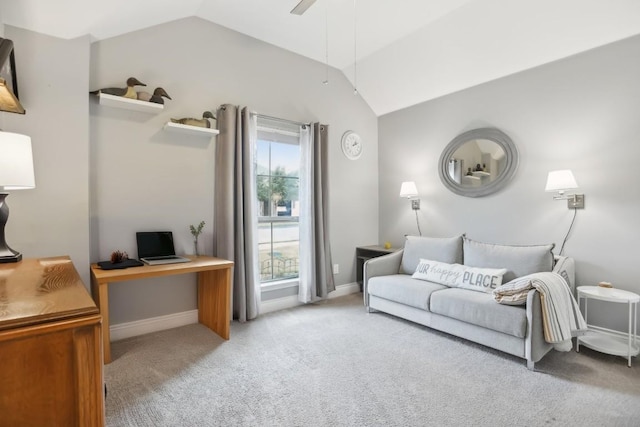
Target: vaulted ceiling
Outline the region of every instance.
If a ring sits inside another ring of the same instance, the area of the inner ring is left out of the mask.
[[[0,0],[0,15],[3,23],[62,38],[72,38],[90,34],[95,41],[185,17],[196,16],[326,64],[342,71],[376,114],[381,115],[635,35],[640,33],[640,0],[318,0],[301,16],[289,14],[299,0]]]

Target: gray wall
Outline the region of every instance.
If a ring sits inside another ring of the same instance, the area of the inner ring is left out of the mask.
[[[559,249],[573,214],[564,201],[552,201],[552,194],[543,192],[548,171],[567,168],[572,170],[586,198],[586,209],[578,211],[573,231],[564,252],[577,260],[577,285],[594,285],[603,280],[610,281],[618,288],[640,292],[640,283],[637,279],[640,203],[640,119],[640,36],[626,40],[380,117],[379,126],[380,239],[402,245],[403,234],[417,234],[415,219],[407,201],[398,197],[401,181],[415,180],[423,203],[419,214],[424,236],[447,236],[462,233],[481,241],[511,244],[530,244],[555,242]],[[483,198],[465,198],[449,192],[439,180],[437,165],[440,154],[449,141],[464,131],[487,126],[500,128],[511,137],[520,151],[520,166],[512,182],[502,192]],[[590,307],[590,322],[618,330],[626,330],[626,308],[608,303],[593,303]]]
[[[356,96],[342,74],[332,69],[329,86],[322,85],[325,69],[324,65],[197,18],[188,18],[94,43],[91,47],[91,89],[123,84],[127,77],[134,76],[149,85],[145,91],[161,85],[174,100],[166,100],[164,111],[157,115],[129,112],[90,103],[91,179],[91,261],[107,259],[112,251],[119,249],[136,255],[135,231],[158,229],[173,230],[178,252],[193,252],[188,226],[205,219],[206,225],[202,238],[204,253],[212,256],[212,240],[215,139],[179,136],[163,132],[162,127],[171,117],[199,116],[205,110],[214,110],[222,103],[245,105],[260,113],[299,121],[319,121],[330,125],[330,202],[331,239],[334,262],[340,264],[337,284],[355,282],[354,259],[355,245],[377,243],[378,215],[378,185],[377,118],[361,98]],[[118,283],[110,286],[110,312],[112,324],[125,322],[189,310],[196,307],[194,277],[175,276],[170,278]],[[357,161],[348,161],[340,152],[340,137],[348,128],[359,132],[366,144],[363,156]]]
[[[20,101],[27,111],[26,115],[3,113],[3,130],[25,134],[31,137],[36,181],[35,190],[13,191],[7,200],[11,212],[6,232],[7,243],[26,257],[70,256],[88,288],[89,286],[89,147],[88,143],[89,125],[87,90],[88,90],[90,41],[88,36],[72,40],[63,40],[5,25],[4,36],[14,41]]]

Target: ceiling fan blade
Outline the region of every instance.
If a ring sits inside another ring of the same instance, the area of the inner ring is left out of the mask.
[[[317,0],[302,0],[289,12],[292,14],[300,15],[304,14],[309,7],[313,5],[316,1]]]

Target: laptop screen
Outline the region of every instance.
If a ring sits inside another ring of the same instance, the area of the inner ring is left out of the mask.
[[[175,255],[174,243],[173,242],[172,232],[168,231],[163,232],[137,232],[136,236],[138,252],[138,258],[154,257],[159,256],[170,256]]]

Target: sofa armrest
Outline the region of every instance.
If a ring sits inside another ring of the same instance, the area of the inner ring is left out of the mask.
[[[363,294],[364,304],[367,308],[369,305],[369,299],[367,290],[368,282],[372,277],[396,274],[399,273],[403,253],[403,249],[390,254],[370,259],[364,263],[363,284]]]
[[[534,363],[540,360],[553,346],[545,341],[540,294],[537,290],[533,289],[528,292],[526,306],[527,328],[527,337],[525,340],[525,356],[529,369],[533,370]]]
[[[571,291],[575,298],[575,263],[574,259],[570,257],[560,256],[555,256],[554,267],[552,271],[558,274],[564,278],[568,284]]]

